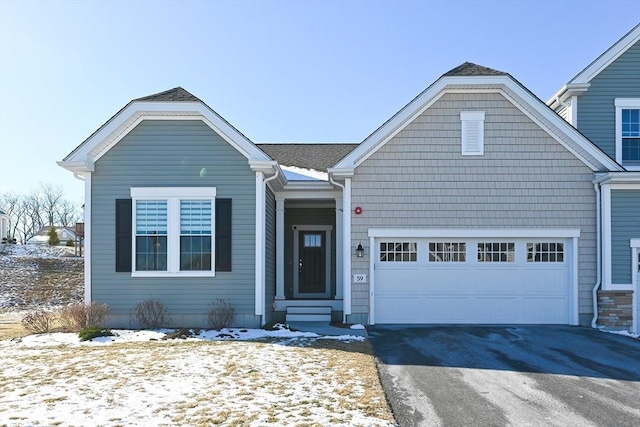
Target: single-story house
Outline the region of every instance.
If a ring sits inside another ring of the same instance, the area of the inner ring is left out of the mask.
[[[85,299],[110,304],[109,327],[129,326],[130,313],[137,303],[152,297],[165,303],[171,315],[172,326],[203,326],[209,301],[226,298],[235,309],[237,326],[254,327],[270,322],[319,319],[368,324],[476,323],[491,324],[591,324],[594,316],[593,286],[599,282],[600,228],[608,214],[597,183],[606,176],[625,176],[629,171],[507,73],[467,62],[444,74],[359,144],[255,144],[198,98],[180,87],[131,101],[59,163],[85,180]]]
[[[69,239],[76,241],[76,235],[75,231],[73,227],[54,226],[60,242],[60,245],[65,245]],[[26,241],[27,244],[48,244],[49,240],[49,229],[52,228],[47,226],[39,229],[37,233]]]

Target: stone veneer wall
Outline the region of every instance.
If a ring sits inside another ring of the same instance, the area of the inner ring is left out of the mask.
[[[602,326],[613,327],[632,327],[632,301],[633,291],[598,291],[598,319],[597,324]]]

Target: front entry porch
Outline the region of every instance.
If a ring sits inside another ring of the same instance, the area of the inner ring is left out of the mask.
[[[273,306],[276,321],[286,322],[297,321],[341,321],[343,316],[343,299],[342,274],[336,273],[342,270],[342,257],[338,254],[336,242],[342,242],[342,204],[341,193],[335,193],[333,198],[309,198],[309,193],[296,195],[286,194],[286,199],[276,194],[276,228],[277,232],[276,245],[276,293]]]

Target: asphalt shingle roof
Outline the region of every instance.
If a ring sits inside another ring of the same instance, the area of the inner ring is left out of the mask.
[[[465,62],[459,66],[454,68],[443,75],[444,76],[481,76],[504,75],[509,75],[507,73],[486,67],[469,62]]]
[[[316,143],[312,144],[306,143],[281,143],[276,144],[257,144],[258,147],[282,166],[293,166],[306,169],[311,169],[324,171],[333,166],[340,160],[355,148],[359,144],[347,143]]]
[[[161,92],[147,96],[135,99],[132,101],[144,101],[177,102],[201,102],[201,100],[187,91],[181,87],[176,87],[171,89]]]

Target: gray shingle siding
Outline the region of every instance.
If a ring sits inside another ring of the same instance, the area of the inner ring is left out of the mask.
[[[593,172],[498,93],[483,94],[446,94],[425,112],[357,168],[352,183],[352,208],[363,206],[363,214],[352,216],[352,242],[368,242],[367,232],[370,227],[463,228],[578,228],[582,231],[579,242],[579,301],[580,323],[588,323],[592,309],[591,289],[595,281],[595,194],[592,183]],[[485,110],[485,154],[481,156],[461,156],[460,110]],[[368,284],[353,284],[351,321],[366,322],[369,308]],[[367,257],[359,259],[354,257],[352,261],[352,273],[369,273]]]
[[[577,128],[611,157],[615,159],[615,110],[614,101],[616,97],[636,98],[640,97],[640,43],[636,43],[611,64],[591,81],[588,91],[578,98]]]
[[[174,326],[198,326],[203,323],[209,302],[216,298],[228,298],[236,311],[237,323],[246,326],[256,326],[254,291],[255,249],[255,174],[251,171],[245,158],[201,121],[143,121],[97,162],[92,178],[92,273],[92,300],[109,304],[114,326],[128,326],[129,315],[137,303],[152,297],[166,303]],[[209,186],[216,187],[218,198],[232,198],[232,272],[217,272],[215,278],[132,278],[130,273],[116,273],[114,255],[115,199],[130,198],[130,187],[172,187]]]
[[[630,238],[640,238],[640,190],[611,190],[611,228],[612,262],[612,284],[632,284],[631,269],[631,257]]]

